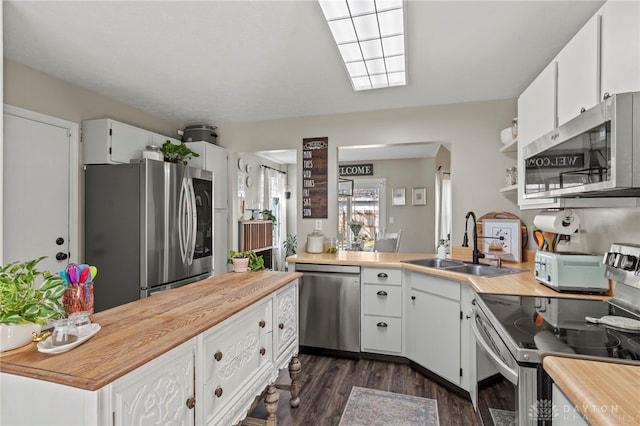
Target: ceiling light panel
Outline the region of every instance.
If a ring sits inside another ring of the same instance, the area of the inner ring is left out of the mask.
[[[344,62],[354,90],[362,90],[395,86],[406,84],[406,76],[404,38],[405,34],[404,23],[404,4],[402,0],[318,0]]]

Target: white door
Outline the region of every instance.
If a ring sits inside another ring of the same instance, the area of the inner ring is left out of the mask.
[[[48,256],[39,265],[38,269],[50,271],[54,273],[61,270],[67,265],[70,248],[70,158],[71,134],[69,129],[14,115],[9,113],[4,113],[4,160],[3,183],[4,196],[3,205],[4,213],[3,230],[3,263],[29,260],[42,256]]]

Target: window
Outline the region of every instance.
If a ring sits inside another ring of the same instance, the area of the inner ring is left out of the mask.
[[[353,241],[354,237],[349,225],[353,222],[359,222],[363,224],[358,236],[362,239],[362,249],[367,250],[373,250],[376,234],[385,224],[384,206],[385,206],[386,183],[384,179],[376,178],[378,179],[354,179],[352,196],[339,196],[338,205],[338,237],[340,248],[350,248]]]

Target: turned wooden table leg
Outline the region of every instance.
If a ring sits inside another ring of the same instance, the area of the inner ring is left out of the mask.
[[[279,398],[279,393],[274,383],[268,385],[264,397],[264,405],[267,412],[268,416],[265,422],[266,426],[277,426],[277,419],[276,414],[278,406]]]
[[[292,357],[292,358],[289,364],[289,375],[291,379],[290,391],[291,393],[290,405],[294,408],[298,407],[300,403],[299,393],[300,389],[300,384],[298,380],[301,370],[301,364],[298,358],[297,354]]]

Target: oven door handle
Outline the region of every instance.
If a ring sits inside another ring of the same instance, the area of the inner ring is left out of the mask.
[[[474,319],[471,323],[471,327],[477,341],[481,346],[485,353],[489,356],[496,367],[501,374],[508,380],[512,383],[517,386],[518,384],[518,376],[517,372],[512,369],[502,361],[490,346],[485,340],[481,334],[476,324],[475,316]]]

